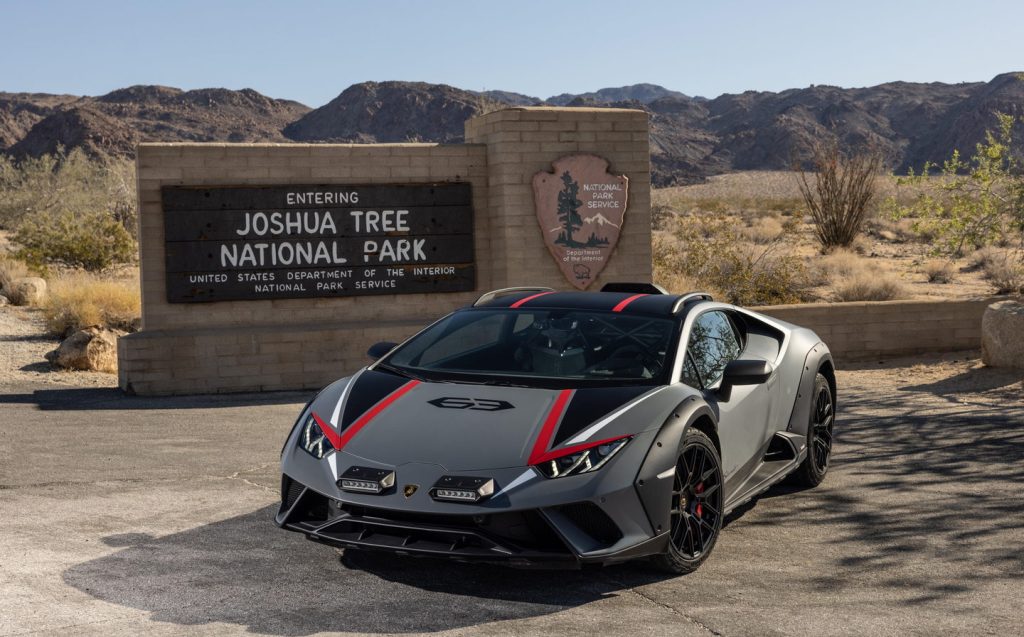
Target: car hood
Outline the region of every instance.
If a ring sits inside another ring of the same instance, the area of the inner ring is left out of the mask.
[[[644,421],[630,418],[628,425],[620,416],[642,404],[646,397],[664,388],[645,386],[606,387],[571,390],[529,388],[442,382],[419,382],[383,371],[365,370],[328,388],[314,401],[312,409],[325,424],[337,431],[344,452],[377,463],[396,467],[409,463],[441,464],[449,472],[527,466],[539,451],[549,453],[586,442],[633,434],[647,428]]]

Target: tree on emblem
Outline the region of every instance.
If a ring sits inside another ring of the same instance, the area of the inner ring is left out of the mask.
[[[583,221],[578,212],[583,203],[578,199],[579,185],[566,170],[561,177],[564,187],[558,194],[558,204],[557,208],[558,218],[564,228],[555,242],[571,247],[578,247],[582,245],[573,239],[573,232],[581,228]]]

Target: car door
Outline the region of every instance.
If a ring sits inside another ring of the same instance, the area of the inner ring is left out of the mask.
[[[696,317],[691,327],[683,369],[683,382],[701,389],[708,403],[717,412],[726,498],[736,491],[759,466],[764,448],[771,434],[767,384],[733,386],[728,401],[721,401],[718,391],[726,364],[740,357],[743,349],[742,335],[726,312],[721,310],[709,310]]]

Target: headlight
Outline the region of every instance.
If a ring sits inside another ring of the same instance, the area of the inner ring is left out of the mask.
[[[331,452],[336,450],[318,423],[315,415],[310,411],[305,415],[305,419],[301,426],[298,442],[298,446],[316,458],[321,459]]]
[[[605,464],[622,448],[626,445],[631,438],[629,436],[616,439],[598,442],[582,448],[569,449],[564,455],[539,463],[536,467],[548,478],[555,478],[594,472]]]

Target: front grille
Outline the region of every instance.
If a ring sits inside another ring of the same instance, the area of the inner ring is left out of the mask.
[[[582,531],[605,546],[613,544],[623,537],[622,532],[606,513],[598,506],[591,502],[579,502],[558,507],[558,511],[564,515],[577,527]]]
[[[373,532],[379,534],[389,533],[388,527],[401,528],[398,533],[424,540],[430,539],[440,544],[452,541],[452,535],[462,536],[454,543],[479,548],[497,545],[526,551],[567,554],[569,549],[544,519],[535,511],[507,512],[471,515],[447,515],[411,512],[343,504],[341,509],[350,516],[346,523],[352,530],[356,524],[371,527]]]

